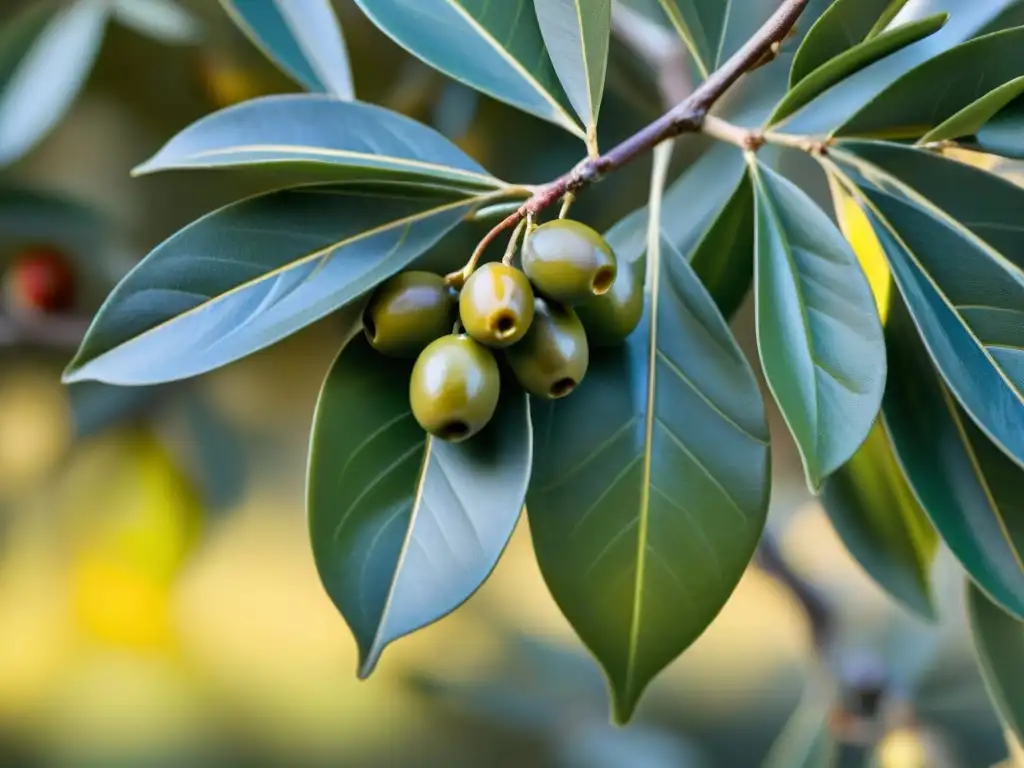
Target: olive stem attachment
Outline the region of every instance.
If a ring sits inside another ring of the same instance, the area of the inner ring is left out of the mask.
[[[810,0],[784,0],[768,21],[718,69],[712,73],[688,96],[660,117],[605,153],[586,157],[572,169],[554,180],[535,189],[527,200],[514,212],[501,221],[480,241],[466,268],[449,276],[453,281],[464,280],[488,245],[502,232],[517,225],[526,217],[537,214],[564,197],[600,180],[605,175],[648,153],[661,143],[687,133],[698,133],[704,128],[710,110],[743,75],[755,68],[787,38],[808,4]]]
[[[575,194],[571,191],[567,191],[563,197],[561,207],[558,216],[559,219],[565,219],[575,199]]]
[[[508,244],[504,255],[501,262],[506,265],[511,265],[513,259],[518,247],[520,237],[524,229],[527,225],[527,220],[519,222],[514,230]]]

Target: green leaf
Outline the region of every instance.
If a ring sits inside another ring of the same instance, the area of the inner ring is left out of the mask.
[[[953,399],[940,380],[902,302],[895,301],[887,325],[891,369],[883,410],[885,422],[897,457],[907,479],[938,532],[967,572],[986,592],[1015,615],[1024,617],[1024,508],[1020,500],[1020,488],[1024,486],[1024,472],[988,441]]]
[[[310,454],[308,486],[309,529],[317,568],[324,587],[348,623],[359,645],[361,678],[370,674],[387,644],[443,617],[464,602],[490,574],[512,533],[522,508],[532,462],[532,438],[528,398],[509,380],[505,380],[499,407],[489,427],[469,440],[455,444],[427,437],[410,412],[408,388],[413,362],[384,357],[374,352],[360,333],[340,354],[325,381],[316,410]]]
[[[65,381],[97,380],[115,384],[148,384],[194,376],[246,356],[273,343],[354,300],[413,261],[462,220],[479,200],[446,192],[382,186],[331,185],[282,190],[228,205],[192,223],[157,247],[124,278],[103,304],[65,376]]]
[[[608,64],[611,27],[611,0],[533,0],[541,33],[553,66],[569,100],[586,127],[589,145],[596,151],[597,123]]]
[[[979,665],[987,690],[1002,720],[1019,741],[1024,740],[1024,687],[1021,682],[1024,665],[1024,623],[1008,615],[986,597],[984,593],[972,585],[968,585],[966,605]]]
[[[358,0],[354,1],[385,34],[413,54],[440,71],[512,106],[554,123],[586,141],[586,134],[572,115],[570,105],[546,50],[532,0]]]
[[[835,694],[825,686],[811,681],[800,702],[771,748],[762,768],[829,768],[834,765],[837,748],[836,742],[830,731],[829,720]]]
[[[34,147],[57,123],[69,109],[89,74],[101,44],[110,8],[105,0],[80,0],[70,5],[59,5],[54,2],[40,0],[30,4],[17,16],[0,30],[0,165],[12,163]]]
[[[200,22],[190,12],[173,0],[114,0],[111,7],[111,15],[120,23],[158,41],[169,44],[197,43],[201,36]]]
[[[825,478],[847,461],[866,438],[877,416],[884,389],[886,362],[883,334],[870,286],[852,250],[833,223],[801,189],[757,161],[750,162],[756,201],[756,248],[755,289],[758,347],[766,380],[799,447],[809,487],[816,492]]]
[[[742,152],[726,143],[716,143],[665,190],[662,205],[662,235],[680,252],[684,254],[725,317],[731,317],[746,297],[753,279],[754,229],[753,190],[746,172]],[[618,244],[617,256],[632,262],[644,257],[647,245],[648,214],[645,207],[619,222],[606,236]]]
[[[767,123],[772,124],[778,123],[806,105],[830,87],[876,62],[936,32],[943,27],[948,19],[948,14],[941,13],[902,25],[851,47],[827,61],[800,79],[788,92],[775,108]]]
[[[976,131],[973,144],[980,151],[1013,159],[1024,159],[1024,98],[1018,98],[1009,104]]]
[[[919,138],[993,90],[1024,74],[1024,61],[1019,54],[1024,42],[1024,27],[997,32],[968,41],[941,53],[906,73],[861,108],[835,131],[836,135],[884,136],[890,138]]]
[[[379,180],[415,181],[464,188],[495,189],[504,186],[442,135],[414,120],[378,106],[357,102],[341,102],[326,95],[272,95],[235,105],[198,120],[170,140],[154,157],[134,170],[135,174],[192,169],[242,169],[265,178],[277,187],[316,182]]]
[[[1018,463],[1024,466],[1024,274],[1024,242],[1020,237],[1019,210],[1024,191],[994,175],[921,150],[878,142],[843,142],[829,156],[859,171],[861,196],[884,249],[894,278],[930,353],[950,389],[980,427]]]
[[[795,54],[790,70],[789,83],[791,88],[819,68],[843,54],[882,34],[908,0],[835,0],[812,26]]]
[[[1001,110],[1024,92],[1024,75],[1013,79],[991,91],[962,109],[923,136],[918,143],[922,144],[958,138],[974,134]]]
[[[937,552],[938,538],[897,463],[889,434],[881,422],[877,422],[867,439],[851,460],[827,480],[823,488],[822,502],[835,530],[849,552],[878,584],[899,603],[925,619],[936,619],[936,613],[931,594],[930,568]]]
[[[704,80],[741,47],[771,16],[779,4],[763,0],[658,0],[671,23],[690,51],[700,77]]]
[[[622,347],[593,350],[587,377],[571,397],[534,405],[536,462],[526,503],[534,546],[544,578],[563,613],[604,669],[614,701],[614,717],[621,723],[629,719],[647,683],[705,630],[729,597],[752,556],[766,519],[770,458],[764,405],[751,369],[715,305],[686,260],[654,227],[647,259],[651,292],[642,322]],[[655,222],[661,218],[657,194],[651,206]]]
[[[298,4],[291,0],[219,0],[226,12],[256,45],[285,72],[309,91],[327,93],[346,100],[355,98],[351,71],[345,42],[338,22],[329,0],[305,0]]]

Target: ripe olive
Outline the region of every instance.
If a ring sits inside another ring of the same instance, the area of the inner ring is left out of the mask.
[[[534,316],[534,299],[533,290],[525,274],[516,268],[499,263],[489,263],[480,267],[470,275],[461,291],[459,306],[461,321],[467,333],[482,343],[494,347],[506,347],[519,341],[529,329]]]
[[[69,310],[75,302],[75,278],[64,255],[58,249],[47,246],[39,246],[24,251],[17,256],[9,268],[5,278],[5,292],[12,311],[31,313],[57,313]]]
[[[480,431],[491,419],[497,405],[500,391],[500,376],[497,362],[490,350],[465,334],[444,336],[434,341],[423,350],[415,363],[410,380],[410,400],[413,414],[421,426],[430,434],[454,442],[466,439]]]
[[[589,351],[586,333],[575,312],[570,308],[550,302],[538,297],[535,301],[534,323],[522,341],[505,351],[507,361],[524,389],[536,396],[552,399],[563,397],[575,389],[582,380],[588,367]]]
[[[434,340],[451,333],[455,317],[455,306],[447,286],[441,276],[424,271],[410,271],[396,275],[381,285],[372,296],[364,313],[364,332],[370,344],[384,354],[402,357],[413,357]]]
[[[538,292],[550,299],[565,304],[574,304],[605,294],[611,287],[616,277],[617,267],[615,254],[600,233],[579,222],[561,219],[541,225],[529,235],[523,247],[522,262],[524,270]]]
[[[638,325],[642,317],[644,305],[644,290],[641,264],[623,264],[609,291],[575,307],[577,314],[585,329],[590,343],[595,346],[607,346],[621,343]]]

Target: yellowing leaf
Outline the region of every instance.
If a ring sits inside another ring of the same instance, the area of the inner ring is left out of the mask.
[[[830,176],[829,180],[835,212],[841,231],[851,246],[866,275],[875,299],[881,321],[884,325],[887,319],[892,287],[891,274],[881,245],[868,219],[858,204],[841,186],[834,178]]]

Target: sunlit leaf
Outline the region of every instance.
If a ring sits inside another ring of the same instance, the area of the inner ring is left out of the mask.
[[[114,0],[111,9],[112,16],[120,23],[158,41],[171,44],[193,43],[199,40],[201,34],[200,23],[191,13],[174,0]]]
[[[861,108],[834,132],[839,136],[883,136],[889,138],[918,138],[928,133],[962,110],[997,88],[1024,75],[1024,63],[1019,54],[1024,42],[1024,27],[993,33],[967,42],[947,50],[924,62],[901,77]]]
[[[360,654],[360,677],[370,674],[387,644],[448,614],[468,598],[490,574],[511,535],[522,508],[531,468],[532,440],[528,399],[511,380],[504,380],[501,402],[489,427],[471,439],[455,444],[428,437],[413,418],[409,404],[409,380],[413,362],[379,356],[360,334],[344,348],[325,381],[316,412],[311,448],[308,489],[309,527],[317,568],[325,588],[356,636]]]
[[[353,99],[355,95],[346,46],[339,24],[329,0],[302,0],[301,4],[293,0],[220,0],[223,7],[238,25],[266,55],[309,91],[329,93],[342,99]]]
[[[629,719],[647,683],[700,635],[721,609],[749,562],[764,524],[768,497],[769,449],[764,406],[752,372],[719,312],[685,258],[654,228],[647,258],[651,291],[643,321],[622,347],[592,351],[587,377],[570,398],[534,404],[536,462],[527,505],[535,550],[546,581],[562,611],[604,668],[614,700],[614,716],[620,723]],[[657,195],[651,210],[661,219]]]
[[[769,120],[770,125],[779,122],[809,103],[820,94],[835,84],[878,61],[938,31],[947,21],[949,15],[942,13],[908,23],[882,33],[849,48],[802,77],[787,93],[774,110]]]
[[[923,136],[918,142],[922,144],[958,138],[974,134],[1002,109],[1024,92],[1024,76],[1009,81],[968,105]]]
[[[989,442],[960,408],[940,381],[903,305],[897,299],[886,331],[890,354],[890,374],[883,411],[896,454],[910,484],[938,532],[970,576],[993,598],[1016,615],[1024,618],[1024,503],[1019,490],[1024,486],[1024,472]]]
[[[357,102],[344,102],[321,95],[276,95],[253,100],[221,110],[190,125],[167,143],[154,157],[136,169],[135,174],[187,169],[234,168],[257,174],[278,186],[346,180],[413,180],[469,188],[497,188],[503,184],[435,130],[383,107]]]
[[[900,603],[921,616],[931,619],[936,617],[930,587],[930,567],[937,552],[938,538],[897,463],[889,434],[880,421],[873,428],[865,442],[849,461],[824,483],[822,502],[837,533],[849,552],[875,581]]]
[[[1024,688],[1021,684],[1022,674],[1024,670],[1024,623],[1008,615],[988,599],[984,593],[972,585],[968,585],[967,600],[967,611],[981,672],[990,696],[1002,720],[1019,742],[1024,740]]]
[[[863,43],[881,35],[908,0],[835,0],[811,27],[796,53],[791,66],[789,83],[792,87],[823,65]]]
[[[579,117],[587,127],[588,141],[595,148],[597,123],[605,82],[609,51],[612,0],[533,0],[539,26],[553,66],[568,98]]]
[[[757,212],[755,290],[759,354],[767,382],[799,447],[809,487],[817,490],[825,478],[846,462],[866,438],[877,415],[884,389],[886,362],[882,329],[869,284],[851,248],[831,221],[801,189],[755,160],[749,169],[753,178]]]
[[[361,0],[356,0],[357,4],[382,31],[416,56],[437,69],[493,97],[558,125],[585,140],[587,135],[572,115],[572,109],[546,50],[532,0]]]
[[[845,142],[830,155],[861,175],[861,194],[896,281],[930,353],[950,389],[981,429],[1024,467],[1024,312],[1024,271],[1024,242],[1020,237],[1019,212],[1024,190],[990,173],[931,153],[882,142]]]
[[[702,79],[706,78],[743,45],[768,20],[779,4],[765,0],[659,0],[665,14],[692,54],[696,68]]]
[[[243,357],[269,345],[355,299],[414,260],[454,227],[477,202],[452,193],[400,187],[331,185],[282,190],[229,205],[192,223],[157,247],[122,280],[99,311],[65,377],[67,381],[98,380],[116,384],[148,384],[194,376]]]
[[[30,4],[17,16],[0,29],[0,165],[11,163],[36,145],[56,124],[70,107],[88,76],[100,46],[109,13],[107,0],[80,0],[67,6],[48,0],[39,0]]]

